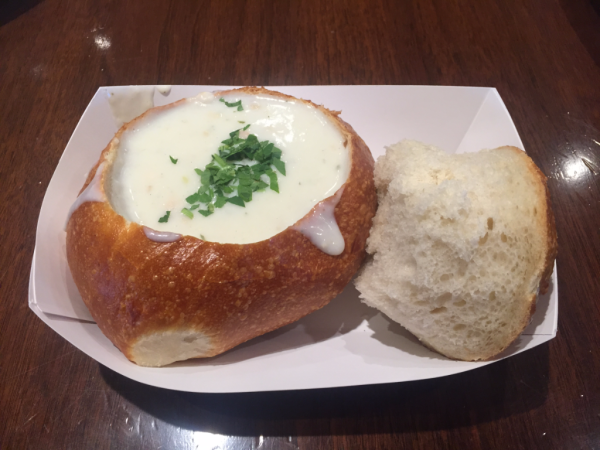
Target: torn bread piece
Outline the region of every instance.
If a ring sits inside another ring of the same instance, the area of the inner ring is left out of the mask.
[[[388,148],[386,155],[376,162],[375,176],[379,205],[366,249],[372,256],[355,282],[364,302],[380,310],[418,337],[425,345],[451,358],[465,360],[484,360],[492,358],[510,345],[527,326],[534,311],[538,294],[546,292],[557,250],[555,226],[546,184],[546,178],[524,152],[514,147],[504,147],[472,153],[450,155],[434,147],[412,141],[403,141]]]

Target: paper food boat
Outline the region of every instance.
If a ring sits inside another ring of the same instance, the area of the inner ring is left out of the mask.
[[[407,381],[439,377],[479,368],[491,362],[463,362],[450,360],[428,350],[401,327],[359,301],[357,291],[350,285],[327,306],[295,323],[247,342],[217,357],[187,361],[160,368],[140,367],[128,361],[99,330],[82,301],[71,277],[66,260],[64,226],[68,211],[84,182],[86,175],[117,130],[107,99],[107,88],[99,88],[74,131],[48,187],[42,206],[37,229],[36,244],[30,277],[29,306],[45,323],[79,349],[100,363],[125,376],[143,383],[165,388],[193,392],[242,392],[322,388]],[[270,88],[298,97],[309,99],[330,109],[342,111],[341,117],[353,126],[370,148],[375,158],[382,154],[385,146],[407,138],[435,145],[451,153],[469,152],[506,145],[523,146],[510,116],[497,91],[491,88],[404,86],[299,86]],[[558,296],[555,269],[548,294],[538,299],[537,310],[530,325],[501,357],[508,357],[546,342],[557,334]],[[229,88],[222,86],[174,86],[167,97],[155,93],[155,102],[158,106],[203,92]],[[112,91],[132,87],[110,87]]]

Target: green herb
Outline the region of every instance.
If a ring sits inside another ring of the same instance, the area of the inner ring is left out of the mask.
[[[241,100],[239,100],[236,102],[228,102],[223,98],[218,99],[228,107],[237,107],[237,111],[242,111],[243,109],[242,105]]]
[[[234,197],[229,197],[227,200],[228,202],[238,206],[245,207],[245,203],[241,198],[237,196],[232,196]]]
[[[181,211],[184,215],[191,219],[193,218],[193,214],[189,209],[185,208],[184,207]]]
[[[224,196],[220,195],[216,198],[214,205],[216,208],[220,208],[223,207],[228,200],[228,198]]]
[[[166,211],[165,215],[158,219],[159,224],[160,223],[164,223],[168,222],[170,214],[170,211]]]
[[[196,203],[200,201],[199,199],[200,195],[199,193],[194,193],[186,198],[186,201],[191,204],[192,204]]]
[[[205,235],[200,234],[200,238],[203,240],[206,240],[204,236]]]
[[[286,175],[285,164],[286,163],[282,162],[279,158],[273,158],[272,161],[272,163],[275,167],[281,174],[285,176]]]
[[[179,159],[176,159],[171,156],[169,156],[170,159],[173,164],[177,164],[178,160]]]
[[[255,134],[250,134],[245,138],[240,138],[240,132],[249,129],[250,123],[243,128],[229,133],[229,138],[222,141],[217,153],[213,154],[211,162],[203,169],[196,168],[195,171],[200,178],[200,188],[186,198],[186,202],[192,206],[181,211],[190,218],[194,210],[206,217],[214,213],[215,209],[222,208],[227,202],[242,207],[252,200],[255,192],[262,192],[267,188],[279,193],[278,172],[282,175],[286,175],[285,163],[281,159],[282,151],[269,141],[259,141]],[[221,98],[229,106],[237,104],[228,104]]]
[[[276,173],[272,171],[267,172],[267,174],[270,180],[270,189],[271,189],[276,192],[279,193],[279,189],[277,177]]]

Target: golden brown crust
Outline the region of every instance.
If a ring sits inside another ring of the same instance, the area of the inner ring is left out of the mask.
[[[550,194],[547,185],[547,178],[540,172],[543,179],[546,197],[546,222],[547,226],[546,235],[546,245],[548,250],[546,254],[546,258],[544,263],[545,269],[542,275],[542,280],[540,284],[540,294],[544,294],[548,291],[549,283],[553,271],[554,263],[558,253],[558,247],[557,234],[555,224],[555,220],[551,204]]]
[[[539,200],[538,204],[543,210],[538,212],[539,221],[537,225],[538,231],[542,237],[544,242],[542,250],[543,259],[540,263],[540,275],[539,294],[546,294],[550,280],[558,250],[557,237],[554,215],[552,209],[549,191],[547,184],[547,178],[529,156],[521,150],[515,147],[509,147],[519,154],[526,162],[533,177],[539,181],[538,185],[537,183]],[[535,303],[532,310],[535,311]]]
[[[553,269],[558,248],[557,243],[557,237],[553,212],[551,206],[549,191],[547,185],[547,178],[528,155],[523,151],[515,147],[507,147],[514,151],[520,158],[524,160],[533,179],[537,180],[536,185],[538,197],[537,205],[544,210],[537,213],[538,222],[534,225],[540,234],[542,243],[540,250],[540,260],[536,272],[539,276],[539,289],[538,293],[530,293],[525,300],[526,309],[529,313],[522,316],[513,336],[502,349],[491,355],[479,358],[477,359],[488,360],[494,359],[514,342],[529,324],[536,310],[536,304],[538,296],[546,293],[548,288]]]
[[[133,344],[143,335],[173,329],[192,329],[201,331],[212,338],[214,345],[208,356],[219,354],[243,342],[292,322],[325,305],[341,291],[357,270],[365,255],[365,245],[376,208],[376,196],[373,178],[374,161],[364,141],[335,113],[307,101],[325,113],[344,135],[351,153],[351,170],[335,212],[335,217],[346,244],[344,252],[338,256],[330,256],[317,249],[305,236],[291,227],[267,240],[251,244],[223,244],[208,242],[189,236],[172,243],[160,243],[149,240],[140,225],[129,222],[115,212],[108,202],[85,202],[74,212],[67,226],[67,258],[73,277],[82,297],[103,333],[131,360]],[[110,166],[116,147],[113,140],[103,152],[82,190],[90,183],[101,161]],[[260,88],[244,88],[236,91],[254,94],[265,94],[294,99],[289,96]],[[173,105],[153,109],[123,127],[114,138],[119,138],[123,131],[148,115]]]

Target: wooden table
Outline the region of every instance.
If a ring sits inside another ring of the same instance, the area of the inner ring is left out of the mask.
[[[3,3],[0,7],[0,232],[0,449],[205,448],[209,449],[412,448],[600,449],[600,4],[595,0],[492,0],[260,1],[36,1]],[[145,386],[110,371],[76,349],[40,321],[27,307],[28,283],[38,215],[46,187],[77,121],[99,85],[166,84],[260,85],[411,84],[497,87],[507,105],[529,154],[548,177],[560,243],[558,262],[560,303],[558,335],[554,340],[514,357],[471,372],[429,381],[308,391],[237,394],[188,394]]]

